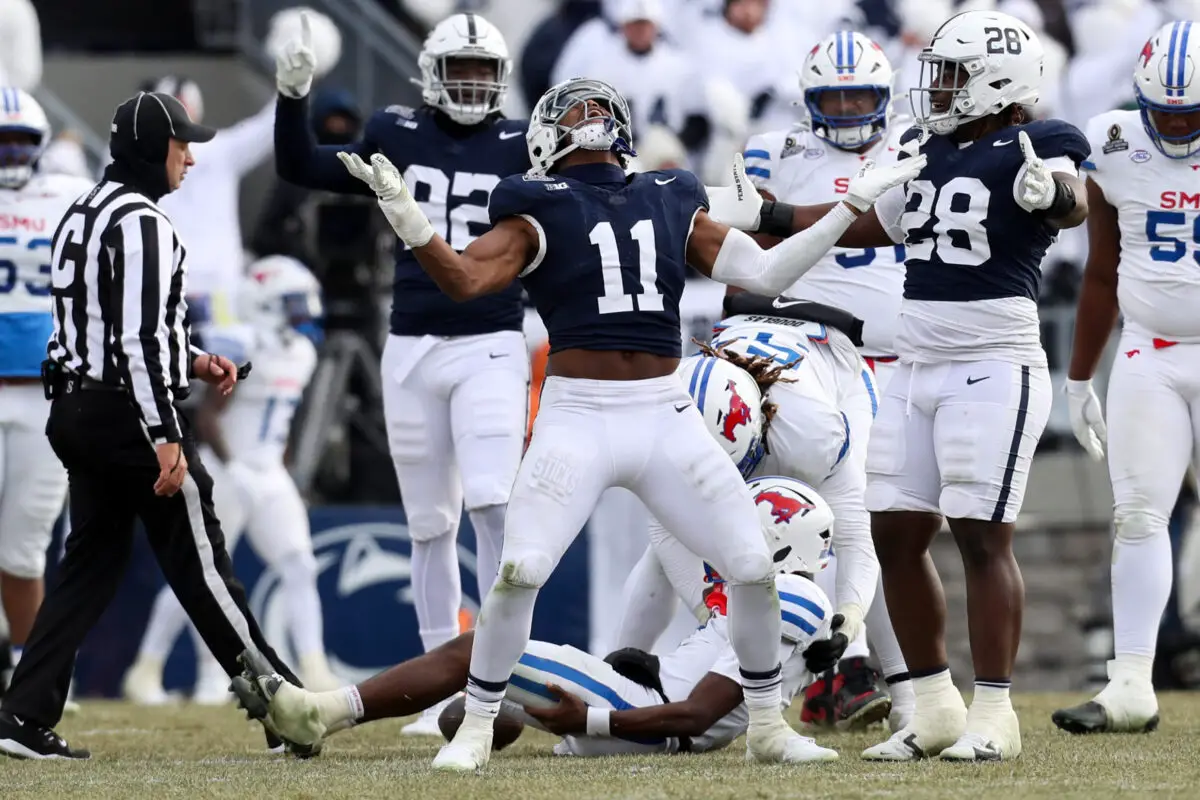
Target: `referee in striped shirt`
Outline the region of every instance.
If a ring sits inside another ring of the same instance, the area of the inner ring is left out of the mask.
[[[69,209],[54,234],[51,269],[54,322],[43,379],[52,402],[46,431],[54,450],[69,472],[70,532],[57,581],[43,603],[0,709],[0,752],[23,758],[88,758],[88,751],[71,747],[52,730],[60,719],[78,648],[119,587],[132,547],[135,516],[141,519],[164,575],[214,655],[231,676],[240,672],[237,656],[247,648],[259,651],[291,682],[296,679],[266,643],[248,608],[244,589],[234,578],[220,525],[212,507],[212,481],[200,461],[189,426],[175,404],[187,395],[189,377],[204,381],[228,396],[238,380],[238,368],[227,359],[190,347],[186,310],[186,250],[155,201],[179,187],[193,161],[188,143],[209,141],[216,132],[191,121],[182,103],[166,93],[141,93],[118,106],[111,127],[110,151],[114,159],[100,182]],[[268,745],[279,746],[278,740],[268,733]]]

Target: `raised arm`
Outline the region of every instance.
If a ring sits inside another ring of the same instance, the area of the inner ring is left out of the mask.
[[[501,219],[485,234],[476,239],[461,253],[456,252],[442,237],[436,234],[397,170],[382,153],[373,155],[368,166],[357,154],[341,153],[340,157],[347,171],[376,195],[381,209],[399,238],[412,248],[418,262],[443,292],[456,301],[463,301],[504,289],[515,279],[536,269],[544,254],[544,242],[531,222],[517,215]]]
[[[863,169],[851,180],[846,200],[831,205],[810,227],[766,251],[748,235],[715,220],[705,211],[698,212],[688,244],[687,257],[691,265],[714,280],[768,296],[780,294],[806,273],[830,248],[839,243],[846,231],[871,209],[875,202],[891,188],[915,177],[925,163],[925,155],[919,155],[884,167]],[[721,214],[727,218],[734,217],[737,227],[758,228],[758,210],[752,206],[763,207],[762,199],[747,180],[741,156],[735,157],[733,192],[738,193],[734,204],[721,203]],[[885,244],[893,241],[879,225]]]
[[[287,42],[276,57],[276,80],[278,92],[275,108],[274,138],[276,170],[281,178],[296,185],[340,193],[371,194],[370,189],[346,173],[338,160],[337,152],[347,150],[367,159],[377,148],[371,143],[369,122],[363,140],[349,146],[319,146],[310,127],[308,98],[317,69],[316,56],[312,47],[310,25],[307,13],[301,13],[301,34],[299,39]]]

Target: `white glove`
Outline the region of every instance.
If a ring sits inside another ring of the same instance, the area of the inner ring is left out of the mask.
[[[1065,391],[1068,401],[1070,419],[1074,435],[1081,445],[1095,461],[1104,458],[1104,447],[1107,437],[1107,431],[1100,404],[1091,380],[1078,381],[1067,379],[1065,385]]]
[[[357,154],[343,151],[336,154],[353,176],[365,182],[377,196],[379,206],[399,238],[409,246],[415,248],[427,245],[435,233],[431,224],[415,200],[396,167],[382,153],[376,153],[371,156],[369,167]]]
[[[864,625],[864,612],[858,604],[848,603],[838,607],[836,613],[842,615],[844,620],[838,631],[846,636],[848,641],[852,644],[861,633]]]
[[[895,186],[914,179],[925,166],[928,158],[925,154],[920,154],[882,167],[876,167],[873,161],[867,161],[862,168],[850,181],[845,201],[861,212],[867,212],[882,195]]]
[[[1018,139],[1025,161],[1014,189],[1014,198],[1021,207],[1027,210],[1045,210],[1053,204],[1057,192],[1057,188],[1050,170],[1036,154],[1026,131],[1020,131]]]
[[[733,163],[733,182],[732,186],[705,187],[709,200],[709,215],[713,220],[737,229],[752,231],[756,230],[760,222],[760,211],[764,200],[747,176],[742,153],[735,153]]]
[[[278,92],[290,98],[297,99],[307,96],[311,88],[313,77],[317,70],[315,53],[312,47],[312,37],[308,13],[302,12],[300,17],[301,25],[301,36],[299,41],[293,40],[287,42],[276,58],[276,79]]]

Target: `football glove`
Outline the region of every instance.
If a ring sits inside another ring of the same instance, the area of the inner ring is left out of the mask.
[[[829,638],[813,642],[803,653],[807,670],[814,675],[818,675],[835,667],[840,660],[849,645],[849,638],[839,630],[845,621],[841,614],[835,614],[831,621],[831,633]]]
[[[417,203],[396,167],[382,153],[376,153],[371,156],[369,165],[362,160],[358,154],[343,151],[336,154],[353,176],[365,182],[377,196],[379,206],[399,238],[412,248],[425,246],[434,237],[434,229]]]
[[[293,40],[286,43],[276,58],[276,80],[279,93],[294,99],[305,97],[311,89],[313,77],[317,70],[316,57],[312,45],[312,37],[309,19],[307,13],[302,12],[300,17],[301,25],[301,35],[299,41]]]
[[[1026,131],[1020,131],[1018,138],[1020,147],[1025,160],[1015,188],[1015,198],[1020,206],[1028,210],[1048,210],[1053,204],[1058,191],[1051,171],[1036,154]]]
[[[881,167],[876,167],[873,161],[867,161],[862,168],[850,181],[845,201],[860,212],[864,213],[869,210],[882,195],[895,186],[916,178],[927,162],[927,155],[918,154],[912,157]]]
[[[740,230],[751,231],[757,230],[760,223],[760,211],[764,200],[747,176],[742,153],[735,153],[733,165],[733,182],[731,186],[705,187],[709,201],[708,215],[715,221]]]
[[[1094,460],[1101,460],[1104,456],[1104,447],[1106,443],[1107,431],[1100,404],[1091,380],[1078,381],[1067,379],[1065,385],[1071,424],[1075,436],[1081,445]]]

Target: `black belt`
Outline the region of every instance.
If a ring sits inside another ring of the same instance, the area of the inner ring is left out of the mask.
[[[102,382],[85,375],[79,375],[71,372],[67,372],[66,377],[66,383],[69,391],[77,390],[90,391],[121,392],[126,392],[125,386],[119,385],[115,385]]]

